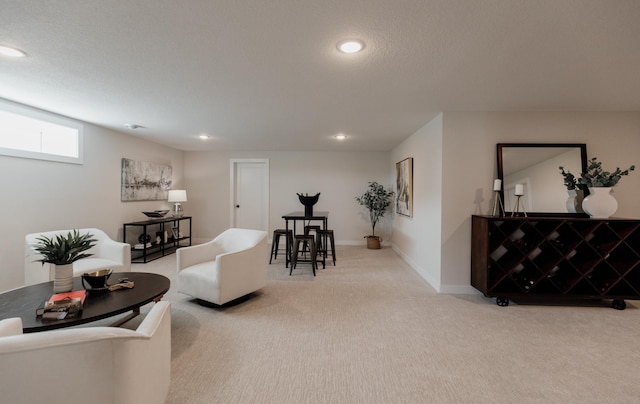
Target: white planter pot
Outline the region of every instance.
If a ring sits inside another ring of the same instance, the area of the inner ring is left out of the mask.
[[[595,218],[607,218],[614,214],[617,210],[618,206],[617,200],[611,195],[610,196],[611,187],[596,187],[592,188],[589,188],[589,195],[585,197],[582,203],[582,207],[585,213],[589,214],[590,217]]]
[[[73,287],[73,264],[61,265],[57,265],[51,264],[54,268],[54,274],[53,287],[54,293],[59,293],[72,291]]]

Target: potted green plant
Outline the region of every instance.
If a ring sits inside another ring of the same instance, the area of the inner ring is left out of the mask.
[[[374,181],[375,182],[369,182],[368,190],[362,195],[355,198],[360,205],[366,207],[369,213],[369,217],[372,228],[372,234],[364,237],[367,239],[367,247],[371,249],[380,249],[380,238],[375,235],[375,228],[380,218],[384,216],[386,209],[390,206],[394,192],[386,190],[383,186]]]
[[[582,209],[582,201],[584,197],[583,189],[585,188],[584,185],[578,183],[578,181],[574,174],[569,171],[565,171],[563,166],[559,166],[560,172],[563,177],[563,183],[567,190],[568,196],[566,203],[566,208],[569,213],[585,213]]]
[[[48,263],[54,266],[54,292],[57,293],[71,291],[73,287],[73,262],[94,255],[85,252],[95,245],[97,241],[90,233],[82,234],[75,229],[66,235],[60,234],[51,237],[41,236],[36,239],[38,243],[34,246],[34,250],[42,255],[42,258],[36,261],[43,263]]]
[[[629,168],[623,171],[618,166],[614,172],[604,171],[602,168],[602,163],[598,161],[596,156],[595,158],[590,159],[587,167],[587,171],[581,174],[580,178],[578,179],[578,183],[588,188],[603,187],[611,188],[619,182],[622,176],[627,176],[630,172],[635,170],[635,165],[630,166]]]
[[[564,186],[565,186],[567,190],[574,190],[578,189],[578,182],[574,174],[573,174],[569,171],[565,171],[563,166],[559,166],[560,172],[563,177]]]
[[[601,162],[595,157],[590,159],[586,172],[583,172],[577,180],[578,185],[588,189],[589,195],[584,198],[582,205],[585,212],[594,218],[608,218],[617,211],[618,204],[614,197],[610,194],[611,188],[617,184],[623,176],[627,176],[630,172],[635,170],[635,166],[631,165],[628,169],[622,170],[618,167],[612,172],[603,170]]]

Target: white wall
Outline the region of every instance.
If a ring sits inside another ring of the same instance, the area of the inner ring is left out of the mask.
[[[441,292],[473,292],[470,282],[470,260],[471,214],[486,214],[490,213],[493,180],[497,174],[496,153],[496,143],[519,142],[586,143],[588,157],[598,157],[606,168],[614,170],[616,165],[627,169],[631,164],[640,165],[640,113],[550,112],[516,112],[512,113],[444,113],[443,118],[443,162],[442,193],[443,203]],[[620,204],[616,217],[640,218],[640,172],[635,171],[620,181],[613,193]],[[562,177],[559,173],[557,181],[562,182]]]
[[[112,238],[121,239],[123,222],[145,220],[142,211],[171,207],[166,201],[120,202],[120,166],[122,157],[172,165],[174,188],[186,188],[190,199],[185,205],[185,213],[193,216],[193,234],[195,239],[211,239],[229,226],[229,158],[266,158],[270,160],[270,230],[283,226],[282,214],[303,209],[295,193],[322,193],[315,209],[331,211],[329,225],[335,230],[337,243],[365,245],[364,236],[371,232],[366,213],[353,199],[365,192],[368,181],[376,181],[390,187],[395,185],[395,163],[407,157],[414,157],[414,217],[409,218],[389,212],[379,225],[379,234],[388,242],[393,228],[393,248],[438,291],[448,293],[473,292],[470,282],[470,218],[472,214],[489,214],[493,181],[496,175],[496,143],[519,142],[586,143],[589,156],[599,158],[607,168],[640,166],[640,113],[444,113],[435,118],[391,152],[183,152],[85,123],[85,165],[76,165],[0,156],[0,170],[3,180],[3,196],[0,201],[5,220],[0,229],[0,258],[3,264],[0,274],[0,292],[23,284],[23,239],[25,234],[38,231],[86,227],[102,227]],[[640,170],[621,180],[613,192],[619,203],[618,217],[640,218]]]
[[[497,112],[493,113],[444,113],[428,123],[391,152],[390,178],[395,178],[395,163],[407,157],[414,157],[414,217],[410,218],[394,215],[393,244],[395,250],[425,279],[440,293],[477,293],[470,285],[471,214],[489,214],[491,209],[493,179],[497,176],[496,143],[587,143],[588,157],[598,157],[607,169],[626,168],[633,164],[640,166],[640,113],[542,112]],[[618,217],[640,218],[640,172],[633,172],[616,186],[613,193],[619,202]],[[562,185],[562,176],[558,173],[557,182]]]
[[[121,161],[123,157],[144,161],[171,165],[173,169],[173,180],[176,187],[183,185],[183,155],[180,151],[85,123],[84,130],[85,163],[81,165],[0,156],[0,172],[2,176],[2,196],[0,200],[0,209],[3,213],[3,222],[0,228],[0,260],[2,267],[0,274],[0,292],[22,286],[24,279],[24,236],[29,233],[49,230],[94,227],[103,229],[110,237],[122,240],[122,223],[146,219],[142,211],[160,209],[169,206],[166,201],[120,202],[121,174]]]
[[[189,200],[184,206],[187,214],[194,214],[194,232],[198,238],[211,239],[230,226],[230,208],[230,159],[269,159],[270,171],[270,210],[269,229],[284,228],[282,215],[294,211],[302,211],[305,207],[298,201],[297,193],[321,194],[314,210],[330,212],[329,225],[335,232],[336,243],[365,245],[364,236],[371,234],[370,225],[364,210],[355,202],[355,197],[365,192],[369,181],[376,181],[390,187],[394,184],[389,180],[388,167],[389,153],[385,152],[185,152],[185,182]],[[378,235],[378,226],[382,237],[388,240],[391,228],[390,218],[386,218],[375,228]]]
[[[393,213],[393,248],[400,255],[426,280],[438,291],[441,281],[441,233],[442,199],[441,189],[442,185],[442,113],[428,123],[391,152],[391,177],[395,183],[396,172],[395,163],[409,157],[413,157],[413,218]]]

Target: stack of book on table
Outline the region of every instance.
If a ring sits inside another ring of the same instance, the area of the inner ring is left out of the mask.
[[[53,294],[48,300],[43,301],[36,311],[36,316],[42,316],[42,320],[60,320],[65,318],[77,316],[82,309],[87,294],[86,290],[80,290],[76,291]]]

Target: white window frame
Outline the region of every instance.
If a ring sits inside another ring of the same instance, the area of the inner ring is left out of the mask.
[[[84,151],[83,134],[83,130],[84,126],[79,122],[51,113],[23,105],[0,99],[0,110],[5,111],[46,122],[71,128],[76,129],[78,134],[78,157],[67,156],[59,155],[0,147],[0,155],[59,162],[77,164],[83,164]]]

